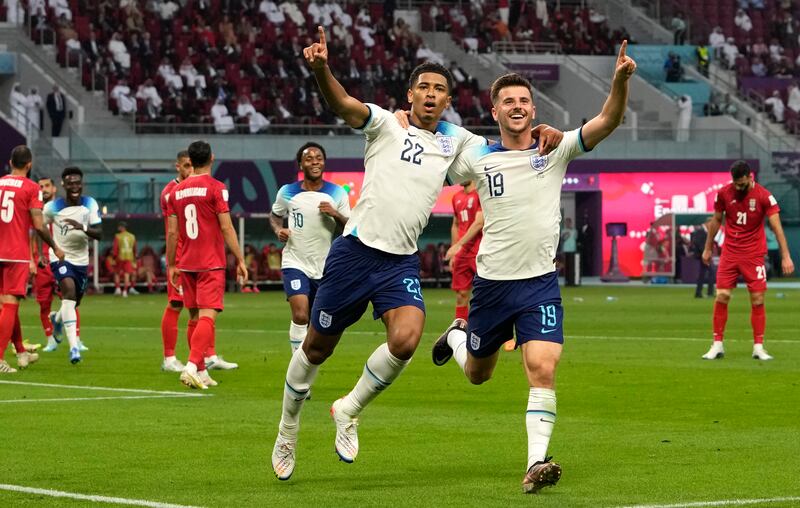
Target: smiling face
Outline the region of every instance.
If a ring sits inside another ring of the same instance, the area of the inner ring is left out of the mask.
[[[81,176],[76,174],[72,174],[64,177],[62,181],[62,185],[64,188],[67,200],[71,202],[78,202],[81,198],[83,186]]]
[[[522,86],[508,86],[500,89],[495,102],[493,105],[492,112],[493,117],[498,123],[502,132],[513,134],[519,134],[530,130],[535,114],[535,107],[533,103],[530,90],[526,87]]]
[[[408,102],[411,104],[412,118],[422,125],[429,125],[439,121],[443,111],[452,103],[447,80],[442,74],[431,72],[422,72],[417,78],[407,93]]]
[[[316,182],[320,180],[324,171],[325,159],[321,150],[315,147],[309,147],[302,152],[300,163],[300,167],[304,175],[304,179],[312,182]]]

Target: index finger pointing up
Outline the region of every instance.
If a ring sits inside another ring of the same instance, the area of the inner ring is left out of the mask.
[[[623,40],[623,41],[620,46],[619,57],[617,57],[621,59],[626,56],[627,40]]]
[[[321,45],[326,46],[326,41],[325,30],[323,26],[318,26],[318,31],[320,43]]]

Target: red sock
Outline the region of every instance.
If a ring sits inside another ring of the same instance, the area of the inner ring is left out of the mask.
[[[17,319],[19,304],[14,304],[6,303],[2,305],[2,309],[0,312],[0,360],[2,360],[9,343],[11,341]]]
[[[53,327],[49,315],[51,311],[51,304],[50,300],[45,302],[39,302],[40,308],[40,318],[44,332],[47,338],[53,336]]]
[[[208,358],[216,355],[215,345],[216,341],[215,334],[214,334],[210,343],[206,351],[205,357]]]
[[[457,304],[455,312],[455,316],[456,318],[460,318],[466,320],[468,317],[468,306],[458,306]]]
[[[766,320],[765,307],[762,303],[761,305],[755,305],[751,307],[751,322],[754,338],[754,344],[763,344]]]
[[[208,348],[214,337],[215,327],[214,320],[209,317],[201,317],[198,321],[192,337],[192,346],[189,358],[189,361],[193,363],[197,366],[197,370],[201,371],[205,369],[204,353]]]
[[[192,337],[196,327],[198,323],[198,320],[194,320],[190,319],[187,324],[187,342],[190,350],[191,350],[192,342]]]
[[[164,350],[164,357],[174,356],[177,342],[178,330],[178,321],[180,313],[180,309],[175,309],[169,306],[167,306],[164,312],[161,323],[162,339]]]
[[[720,302],[716,301],[714,306],[713,317],[713,329],[714,341],[722,341],[728,316],[728,305]]]
[[[17,313],[11,338],[17,354],[21,353],[26,352],[23,342],[21,331],[21,327],[18,314]]]
[[[80,313],[78,308],[76,307],[75,311],[76,313],[76,337],[80,337]]]

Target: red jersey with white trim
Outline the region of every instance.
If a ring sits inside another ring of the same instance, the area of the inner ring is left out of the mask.
[[[476,189],[468,193],[463,191],[455,193],[452,199],[452,203],[458,230],[458,239],[462,238],[475,220],[477,212],[481,210],[479,196]],[[480,231],[472,240],[463,245],[458,255],[465,257],[476,257],[478,252],[482,235]]]
[[[160,198],[160,206],[164,220],[165,234],[165,238],[168,233],[168,219],[171,214],[170,200],[170,196],[175,187],[180,183],[177,179],[173,179],[163,188]],[[179,236],[176,251],[176,263],[180,258],[180,254],[182,250],[182,240],[179,234]]]
[[[175,186],[168,199],[168,205],[171,215],[176,215],[178,220],[179,243],[182,242],[182,252],[176,266],[183,271],[205,271],[225,268],[226,262],[224,240],[217,215],[229,212],[228,201],[228,192],[224,184],[206,173],[189,177]]]
[[[757,183],[745,194],[740,194],[736,189],[733,183],[721,188],[715,199],[714,210],[725,214],[725,238],[723,246],[723,253],[740,257],[753,257],[764,256],[767,252],[764,224],[765,218],[780,212],[780,208],[776,200],[767,189]]]
[[[39,185],[26,177],[10,175],[0,177],[0,239],[0,261],[28,263],[31,259],[29,232],[32,227],[32,223],[30,209],[42,209],[43,205]]]

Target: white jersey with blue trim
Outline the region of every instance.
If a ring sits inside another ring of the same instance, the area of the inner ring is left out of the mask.
[[[90,239],[83,230],[76,229],[66,223],[64,219],[72,219],[87,227],[99,225],[101,221],[98,204],[94,198],[82,195],[80,205],[69,206],[64,198],[57,198],[44,205],[43,212],[45,224],[52,224],[52,235],[55,242],[65,254],[65,261],[77,266],[87,266],[89,262],[89,243]],[[50,262],[56,262],[57,258],[52,249],[48,249]]]
[[[350,217],[349,196],[343,187],[324,180],[322,187],[317,191],[304,190],[300,182],[282,186],[279,190],[272,208],[272,213],[281,217],[288,217],[288,227],[291,233],[282,254],[282,268],[292,268],[300,270],[311,279],[321,279],[326,258],[335,234],[337,224],[335,219],[319,211],[319,205],[324,201],[330,202],[335,209],[345,217]]]
[[[525,150],[508,150],[500,144],[469,149],[459,156],[451,171],[462,179],[475,181],[484,215],[483,236],[477,257],[477,272],[480,277],[491,280],[520,280],[548,274],[555,270],[555,258],[559,239],[561,187],[569,162],[586,151],[584,147],[579,128],[565,133],[560,146],[548,155],[539,155],[537,143]]]
[[[404,130],[392,113],[373,104],[367,104],[370,114],[362,130],[366,136],[365,161],[365,175],[360,197],[343,234],[356,237],[367,246],[389,253],[403,255],[413,254],[418,250],[417,241],[429,218],[430,214],[444,184],[449,169],[456,156],[468,146],[485,145],[485,140],[460,127],[440,120],[434,132],[412,126]]]

